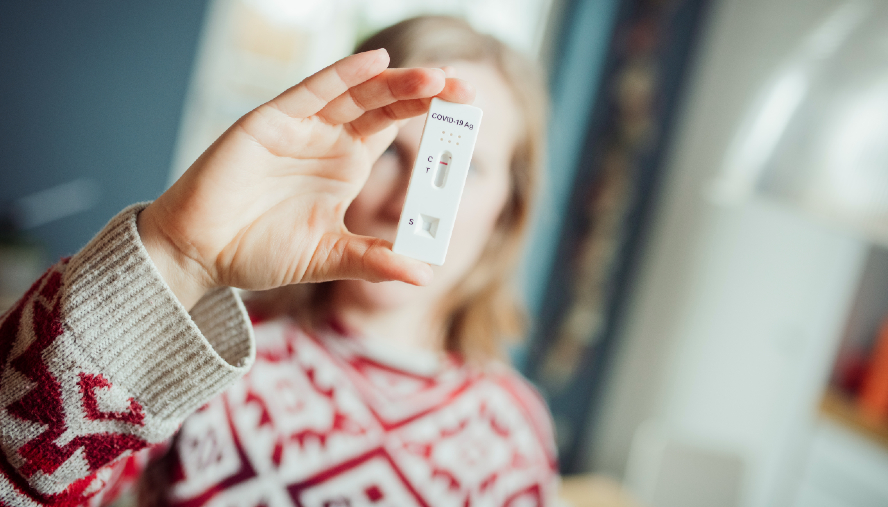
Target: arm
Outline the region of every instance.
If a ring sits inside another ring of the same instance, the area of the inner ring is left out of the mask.
[[[349,233],[342,223],[345,210],[363,185],[373,162],[392,141],[400,121],[426,112],[432,95],[460,102],[471,101],[472,89],[434,69],[386,69],[389,59],[383,50],[346,57],[244,116],[218,139],[167,192],[147,207],[135,206],[123,211],[78,254],[50,269],[0,322],[0,505],[80,505],[107,489],[121,458],[166,440],[189,414],[231,384],[250,367],[254,353],[251,330],[242,305],[229,286],[261,290],[287,284],[349,278],[427,283],[432,276],[428,265],[392,253],[388,242]]]
[[[353,55],[331,65],[241,118],[218,139],[171,188],[143,212],[138,226],[150,255],[187,308],[207,290],[224,285],[253,290],[263,290],[296,283],[349,279],[376,281],[396,280],[421,286],[431,282],[432,270],[427,264],[392,252],[389,241],[349,233],[343,222],[345,212],[366,181],[373,163],[392,142],[402,121],[427,112],[433,96],[456,102],[471,102],[475,91],[459,79],[447,78],[441,69],[387,69],[388,55],[383,49]]]
[[[125,209],[77,255],[52,267],[0,321],[0,385],[2,444],[0,463],[0,498],[16,498],[12,503],[27,504],[25,498],[42,505],[80,504],[102,489],[112,474],[107,465],[130,453],[163,442],[174,433],[184,418],[247,371],[254,355],[252,332],[242,304],[229,288],[208,292],[188,314],[164,281],[141,242],[136,227],[136,218],[143,205]]]

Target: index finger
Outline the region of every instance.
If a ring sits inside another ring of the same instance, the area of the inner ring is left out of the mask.
[[[386,70],[373,78],[350,89],[326,105],[317,115],[329,123],[336,125],[350,122],[367,112],[403,100],[431,97],[441,92],[445,85],[444,72],[439,69],[411,68],[407,69],[397,68]]]
[[[367,137],[385,129],[397,121],[421,115],[428,111],[432,97],[397,101],[383,107],[369,111],[347,124],[354,133],[361,137]],[[443,89],[436,97],[451,102],[470,104],[475,100],[475,88],[465,81],[457,78],[447,78]]]
[[[306,118],[320,111],[330,102],[351,88],[373,78],[385,70],[389,63],[389,55],[385,49],[378,49],[348,56],[321,70],[277,96],[277,97],[268,103],[293,118]]]

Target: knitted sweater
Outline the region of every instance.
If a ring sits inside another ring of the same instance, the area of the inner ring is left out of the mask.
[[[367,338],[350,336],[331,328],[309,333],[287,320],[258,324],[254,332],[239,297],[230,289],[213,290],[188,313],[166,286],[141,243],[135,226],[140,205],[119,213],[79,254],[52,267],[0,321],[0,505],[105,505],[127,489],[137,491],[138,504],[245,506],[474,506],[549,505],[555,490],[555,459],[548,411],[533,389],[507,366],[496,366],[480,371],[450,359],[400,354]]]

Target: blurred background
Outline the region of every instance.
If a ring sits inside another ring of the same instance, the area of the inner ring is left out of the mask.
[[[402,19],[427,12],[457,15],[539,60],[548,75],[552,102],[546,186],[520,280],[535,328],[513,355],[517,366],[540,388],[555,415],[565,498],[574,505],[837,507],[888,506],[888,4],[880,0],[233,0],[64,3],[36,0],[0,2],[0,309],[9,306],[50,263],[75,252],[117,212],[130,203],[156,198],[234,119],[348,52],[366,35]]]

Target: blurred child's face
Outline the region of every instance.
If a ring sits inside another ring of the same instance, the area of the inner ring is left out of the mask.
[[[510,89],[495,68],[484,63],[456,62],[449,64],[454,76],[466,80],[476,87],[477,95],[474,105],[480,107],[484,114],[444,266],[433,266],[436,278],[429,287],[414,287],[398,282],[371,283],[362,281],[346,281],[337,283],[336,290],[349,290],[349,299],[356,298],[366,307],[391,308],[420,301],[432,304],[445,294],[474,266],[494,229],[510,190],[510,162],[521,127]],[[366,184],[346,213],[345,223],[350,232],[394,241],[410,175],[420,142],[425,115],[411,120],[403,127],[392,145],[375,164]]]

